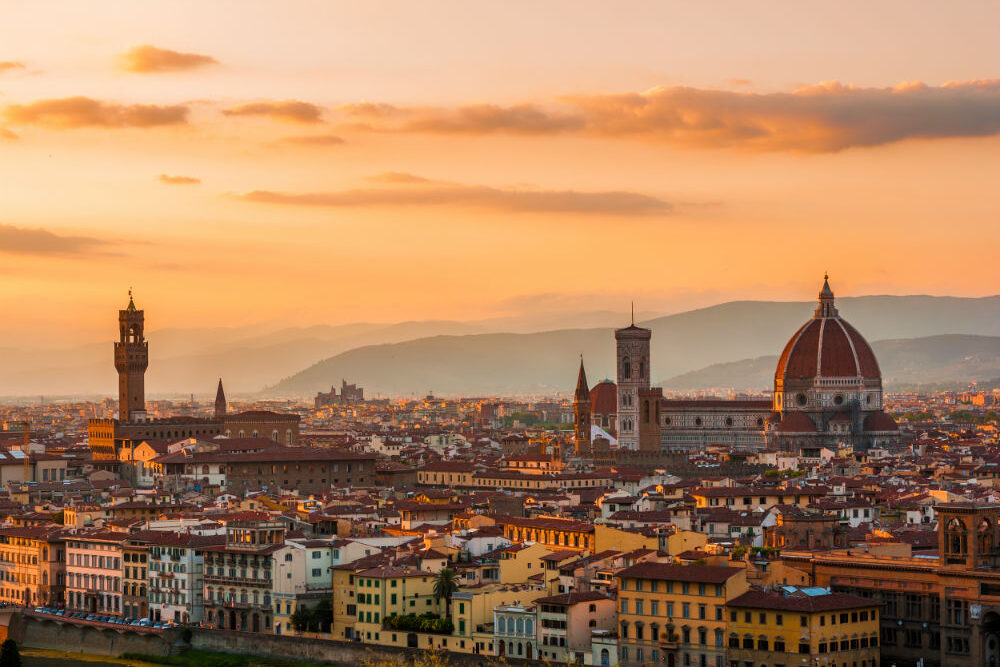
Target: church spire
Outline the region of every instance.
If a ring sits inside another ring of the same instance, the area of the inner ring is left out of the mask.
[[[838,317],[838,312],[834,304],[835,300],[834,294],[828,282],[829,278],[828,273],[825,273],[823,286],[819,294],[819,302],[814,316],[818,318],[827,317]]]
[[[575,394],[575,400],[578,401],[584,400],[589,401],[590,392],[585,372],[582,354],[581,353],[578,381]]]
[[[227,410],[227,402],[223,387],[222,379],[220,378],[218,383],[216,399],[215,400],[215,417],[218,421],[225,417]]]

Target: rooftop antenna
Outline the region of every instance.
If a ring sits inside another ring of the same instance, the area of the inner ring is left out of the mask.
[[[631,303],[631,323],[633,327],[635,323],[634,316],[634,299]]]

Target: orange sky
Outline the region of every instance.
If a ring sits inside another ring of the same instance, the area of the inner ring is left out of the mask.
[[[577,1],[540,3],[234,2],[8,3],[0,45],[0,292],[0,344],[67,345],[107,337],[108,323],[131,285],[158,326],[220,326],[273,320],[295,324],[503,316],[534,309],[625,308],[634,297],[644,311],[669,311],[736,298],[812,299],[824,269],[834,276],[839,294],[925,293],[979,296],[1000,292],[995,266],[1000,229],[994,191],[1000,160],[1000,45],[994,35],[1000,12],[995,4],[831,3],[594,3]]]

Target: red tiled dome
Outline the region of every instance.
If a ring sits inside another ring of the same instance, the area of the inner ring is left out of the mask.
[[[775,375],[776,379],[811,379],[817,377],[858,377],[866,379],[881,379],[880,369],[871,347],[860,333],[840,317],[833,305],[833,294],[826,282],[820,296],[820,305],[813,318],[807,322],[791,337],[780,356]]]
[[[816,432],[816,426],[810,417],[803,413],[799,412],[787,412],[782,418],[777,430],[784,433],[811,433]]]
[[[893,432],[898,431],[898,426],[893,418],[884,412],[880,411],[868,415],[864,420],[863,427],[866,432]]]
[[[593,387],[590,391],[591,412],[594,414],[617,414],[617,385],[609,380],[604,380]]]

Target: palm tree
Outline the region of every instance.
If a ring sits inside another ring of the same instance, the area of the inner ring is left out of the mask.
[[[451,568],[445,567],[438,572],[435,578],[433,589],[433,594],[436,601],[445,600],[445,605],[446,617],[450,617],[450,603],[452,595],[459,589],[459,578],[457,572]]]

